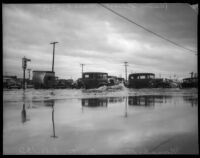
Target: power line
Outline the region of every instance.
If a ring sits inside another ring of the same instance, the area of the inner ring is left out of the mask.
[[[177,46],[189,51],[194,52],[195,52],[195,55],[197,55],[197,51],[186,48],[168,39],[150,30],[139,24],[138,24],[135,22],[122,15],[111,9],[107,7],[100,3],[98,4],[100,5],[113,13],[121,17],[134,24],[151,33],[160,38],[162,38],[162,39],[167,41]]]

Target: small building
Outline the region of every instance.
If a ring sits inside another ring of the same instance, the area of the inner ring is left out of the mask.
[[[33,71],[33,75],[32,80],[34,88],[38,89],[39,88],[53,88],[55,83],[54,84],[55,80],[55,72],[49,71]]]

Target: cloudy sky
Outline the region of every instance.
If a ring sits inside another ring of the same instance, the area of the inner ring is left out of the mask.
[[[21,78],[23,74],[22,65],[22,58],[25,57],[32,60],[28,64],[28,68],[35,70],[44,70],[51,71],[52,67],[52,57],[53,47],[50,43],[54,41],[60,42],[56,44],[55,53],[55,63],[54,68],[56,75],[60,78],[69,79],[67,78],[78,79],[81,75],[81,68],[80,64],[85,64],[84,71],[89,71],[106,72],[112,75],[125,77],[125,72],[124,61],[128,61],[128,73],[141,72],[150,72],[155,73],[158,78],[160,73],[162,77],[174,77],[174,73],[180,78],[190,76],[189,72],[197,72],[197,57],[195,53],[176,46],[152,34],[107,10],[98,4],[3,4],[3,73],[9,75],[16,75]],[[188,49],[197,50],[197,10],[188,4],[132,4],[104,4],[118,13],[160,35]]]

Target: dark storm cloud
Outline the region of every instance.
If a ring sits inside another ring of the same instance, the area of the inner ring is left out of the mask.
[[[80,63],[87,63],[85,70],[104,71],[109,71],[110,73],[123,74],[123,67],[122,63],[126,61],[135,66],[132,71],[136,70],[147,71],[163,71],[167,72],[174,71],[182,73],[187,73],[191,71],[196,71],[196,57],[182,49],[171,44],[134,25],[109,11],[97,4],[3,4],[3,49],[4,69],[9,72],[15,70],[21,76],[21,58],[25,56],[33,60],[29,65],[34,69],[38,69],[43,70],[51,68],[52,56],[52,46],[49,42],[56,41],[60,42],[56,46],[55,67],[56,73],[62,77],[66,78],[69,76],[76,78],[80,76]],[[191,7],[186,4],[105,4],[109,7],[121,14],[153,31],[161,35],[190,49],[197,50],[197,13]],[[9,63],[15,63],[15,66]]]

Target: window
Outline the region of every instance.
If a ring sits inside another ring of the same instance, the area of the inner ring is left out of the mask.
[[[107,74],[103,74],[103,79],[107,79]]]
[[[154,77],[154,75],[150,75],[149,78],[153,79]]]
[[[141,79],[145,79],[146,78],[145,75],[141,75],[140,78]]]
[[[84,77],[85,78],[89,78],[89,74],[85,74]]]
[[[102,76],[104,75],[100,74],[95,75],[98,77],[96,78],[100,78],[99,79],[104,77]]]

